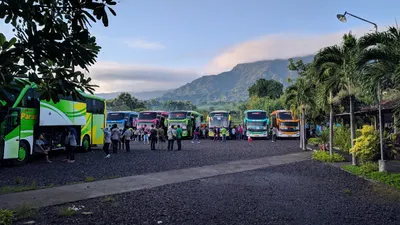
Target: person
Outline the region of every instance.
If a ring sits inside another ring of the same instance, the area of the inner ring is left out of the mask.
[[[214,133],[214,142],[217,141],[217,128],[215,125],[213,129]]]
[[[105,158],[110,158],[110,154],[109,150],[111,142],[111,132],[108,127],[107,127],[103,129],[104,137],[104,142],[103,149],[106,154]]]
[[[135,126],[133,129],[133,141],[136,142],[138,141],[138,130]]]
[[[160,150],[164,150],[165,146],[165,134],[163,126],[162,126],[158,128],[157,131],[158,145],[158,149]]]
[[[149,144],[149,130],[147,126],[148,125],[144,125],[144,134],[143,138],[144,136],[143,143],[146,144],[146,143]]]
[[[123,134],[122,133],[122,138],[124,141],[126,152],[130,152],[130,141],[133,134],[132,135],[132,131],[127,125],[126,128]]]
[[[183,131],[180,126],[181,125],[178,125],[176,131],[176,139],[177,141],[178,149],[177,149],[178,151],[181,150],[181,143]]]
[[[272,130],[272,142],[275,142],[277,137],[278,129],[275,127],[273,127]]]
[[[45,147],[44,138],[44,134],[39,134],[39,135],[36,141],[35,140],[35,145],[34,149],[36,153],[44,154],[47,162],[49,163],[53,162],[49,160],[49,154],[48,156],[49,149]]]
[[[194,131],[194,136],[192,140],[192,142],[193,144],[196,140],[198,144],[199,142],[200,144],[199,137],[199,127],[197,127]]]
[[[150,136],[151,146],[151,150],[156,150],[156,146],[155,148],[157,137],[157,131],[154,127],[154,125],[151,125]]]
[[[120,131],[117,126],[117,124],[114,124],[112,127],[111,133],[111,137],[113,153],[118,153],[118,146],[120,135]]]
[[[72,128],[71,127],[68,131],[68,135],[66,137],[65,142],[67,149],[67,163],[74,163],[75,161],[75,149],[77,145],[76,136],[76,131]]]
[[[236,140],[236,126],[234,126],[231,131],[232,135],[232,139],[235,140]]]
[[[173,148],[175,135],[174,129],[174,125],[171,125],[168,129],[167,133],[168,143],[168,148],[169,152],[171,150],[172,152]]]
[[[246,128],[244,125],[243,130],[243,139],[246,140],[247,139]]]
[[[205,139],[206,139],[206,128],[204,125],[202,128],[202,138]]]
[[[125,138],[122,134],[125,132],[126,128],[124,126],[124,129],[120,129],[120,134],[119,141],[118,146],[119,144],[119,150],[120,150],[124,149],[125,143]]]
[[[145,127],[141,126],[139,132],[139,141],[141,141],[139,142],[144,141],[144,128]]]
[[[223,141],[220,139],[221,135],[221,128],[217,127],[217,132],[216,130],[217,136],[217,141],[220,141],[218,140]]]
[[[226,142],[227,129],[224,127],[223,126],[221,130],[222,138],[222,142]]]
[[[240,124],[239,131],[239,138],[240,140],[243,139],[243,126],[244,125]]]

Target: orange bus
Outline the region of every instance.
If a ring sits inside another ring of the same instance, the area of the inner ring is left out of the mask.
[[[278,130],[277,138],[281,138],[285,137],[290,138],[299,138],[300,136],[300,126],[299,119],[295,118],[289,110],[276,110],[270,114],[271,127],[276,127]]]

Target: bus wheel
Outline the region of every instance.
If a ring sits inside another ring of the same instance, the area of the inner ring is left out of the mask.
[[[12,161],[12,165],[15,166],[20,166],[24,165],[28,162],[29,154],[29,147],[23,140],[22,142],[21,140],[20,145],[18,152],[18,158],[13,160]]]
[[[90,143],[90,139],[89,136],[85,135],[82,142],[82,148],[84,152],[90,151],[91,147]]]

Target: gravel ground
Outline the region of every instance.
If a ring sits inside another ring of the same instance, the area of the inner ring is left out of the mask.
[[[208,224],[312,224],[397,224],[400,220],[400,209],[399,192],[369,182],[336,168],[313,161],[298,162],[254,171],[225,175],[143,190],[117,195],[107,198],[100,198],[77,202],[72,204],[42,208],[33,218],[21,220],[17,225],[33,219],[38,224],[72,224],[76,225],[91,224],[103,225],[114,224]],[[86,208],[75,215],[67,217],[60,215],[60,209],[72,206],[82,206]],[[83,211],[93,213],[90,215],[81,215]]]
[[[298,141],[294,140],[284,140],[273,143],[269,141],[255,140],[251,143],[244,141],[238,141],[232,140],[225,143],[215,143],[210,140],[202,140],[200,144],[192,144],[187,140],[182,141],[183,151],[151,151],[149,145],[145,145],[141,143],[132,143],[130,154],[123,151],[116,155],[112,155],[111,159],[104,159],[105,154],[101,149],[86,153],[80,153],[76,154],[76,162],[72,164],[63,163],[64,155],[51,156],[53,163],[47,164],[43,159],[34,161],[22,167],[0,167],[0,188],[6,186],[29,186],[34,182],[38,187],[60,185],[85,181],[85,177],[92,177],[97,180],[156,172],[207,165],[211,165],[236,160],[250,159],[268,156],[281,155],[298,152]]]

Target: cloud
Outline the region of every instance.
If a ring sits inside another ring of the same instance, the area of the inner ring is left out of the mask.
[[[123,43],[127,45],[131,48],[138,49],[156,50],[161,50],[165,48],[165,46],[161,44],[162,43],[148,41],[140,39],[127,39],[129,40],[124,40]]]
[[[102,92],[131,91],[138,92],[143,91],[166,90],[178,87],[192,81],[200,76],[197,72],[187,69],[174,69],[149,65],[139,65],[123,64],[115,62],[98,62],[88,70],[91,72],[87,75],[93,79],[93,83],[101,86],[95,91],[99,93]]]
[[[332,33],[321,35],[310,35],[285,33],[265,36],[244,42],[231,47],[225,50],[211,60],[211,61],[205,68],[203,72],[206,74],[217,74],[231,69],[236,65],[240,63],[251,62],[262,60],[275,59],[284,59],[299,56],[303,56],[316,53],[320,49],[327,46],[340,43],[342,37],[344,33],[349,31],[341,31],[343,32]],[[352,29],[352,33],[359,37],[363,34],[368,32],[372,29],[369,27],[359,27],[361,28]]]

